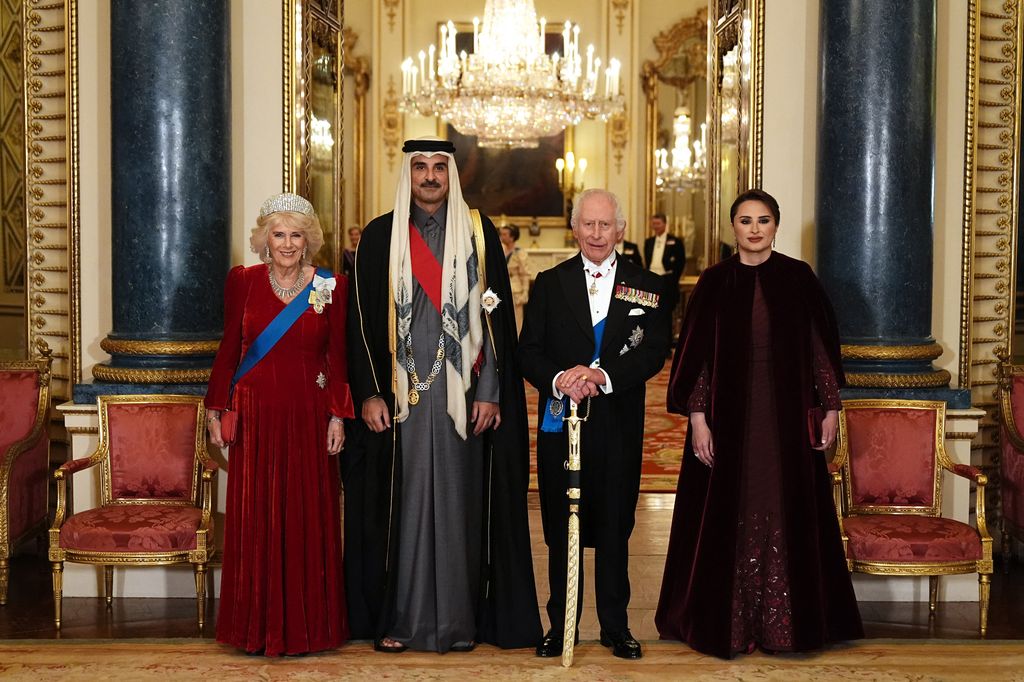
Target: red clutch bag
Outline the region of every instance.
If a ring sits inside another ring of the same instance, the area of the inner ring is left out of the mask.
[[[228,445],[232,445],[236,439],[238,424],[238,412],[234,410],[226,409],[221,412],[220,418],[221,432],[222,440]]]
[[[807,416],[807,422],[809,442],[812,448],[820,448],[822,444],[822,423],[825,417],[825,410],[819,406],[808,409]],[[223,431],[223,423],[222,425],[222,433]]]

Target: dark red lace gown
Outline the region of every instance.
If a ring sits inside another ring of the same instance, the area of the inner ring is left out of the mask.
[[[221,590],[216,632],[217,640],[250,652],[262,651],[269,656],[319,651],[339,647],[349,636],[343,584],[337,461],[327,453],[326,435],[330,416],[353,417],[353,407],[347,379],[345,336],[347,280],[337,274],[333,300],[320,315],[310,307],[271,350],[235,387],[234,404],[239,411],[238,438],[230,449]],[[266,265],[233,268],[228,275],[225,294],[225,330],[209,383],[206,404],[211,410],[227,407],[231,378],[250,344],[286,305],[270,289]]]
[[[784,515],[781,459],[784,455],[780,447],[772,373],[772,336],[769,312],[758,280],[755,284],[752,309],[749,375],[744,442],[740,458],[740,486],[732,600],[731,650],[735,653],[750,651],[756,647],[777,651],[793,649],[793,629],[786,539],[783,524]],[[838,386],[820,339],[815,336],[814,363],[816,389],[822,406],[827,410],[841,410]],[[689,412],[706,412],[708,400],[707,371],[701,375],[688,403]]]

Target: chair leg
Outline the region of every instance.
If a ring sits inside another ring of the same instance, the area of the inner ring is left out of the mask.
[[[61,626],[62,583],[63,561],[56,561],[52,563],[52,577],[54,597],[54,610],[55,616],[54,621],[57,630],[60,630]]]
[[[933,616],[935,614],[937,606],[937,596],[939,581],[939,576],[929,576],[929,617]]]
[[[198,625],[200,631],[204,630],[205,622],[206,600],[206,587],[207,565],[204,563],[194,565],[194,573],[196,589]]]
[[[987,624],[989,607],[990,591],[990,574],[979,574],[979,598],[980,620],[980,635],[985,636],[987,632]]]
[[[9,569],[8,558],[0,558],[0,606],[6,605],[8,593]]]
[[[105,597],[106,605],[108,609],[112,607],[113,587],[113,566],[106,565],[108,566],[104,566],[104,579]]]

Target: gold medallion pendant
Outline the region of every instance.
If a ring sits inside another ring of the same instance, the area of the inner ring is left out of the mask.
[[[550,404],[550,411],[553,417],[557,417],[560,416],[563,410],[563,404],[562,400],[552,400]]]
[[[408,401],[410,405],[417,405],[420,399],[419,392],[415,389],[410,389],[408,396]]]

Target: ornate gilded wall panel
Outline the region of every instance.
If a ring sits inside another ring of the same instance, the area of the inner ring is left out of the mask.
[[[30,349],[46,343],[53,351],[52,393],[55,400],[68,400],[72,384],[81,380],[80,346],[78,237],[77,42],[77,0],[25,0],[22,4],[24,25],[23,64],[25,83],[25,174],[24,197],[26,214],[27,246],[26,294],[28,303],[27,335]]]
[[[964,251],[962,287],[960,387],[971,387],[973,404],[987,411],[971,450],[973,463],[982,467],[993,481],[992,492],[998,494],[998,463],[999,451],[997,379],[998,356],[1010,354],[1014,322],[1014,272],[1018,217],[1017,179],[1020,173],[1021,65],[1022,28],[1018,3],[1012,0],[971,0],[969,30],[967,129],[965,140]]]
[[[19,308],[24,306],[26,250],[24,176],[25,169],[24,118],[24,82],[22,53],[23,27],[21,4],[20,0],[1,0],[0,5],[0,306]]]

